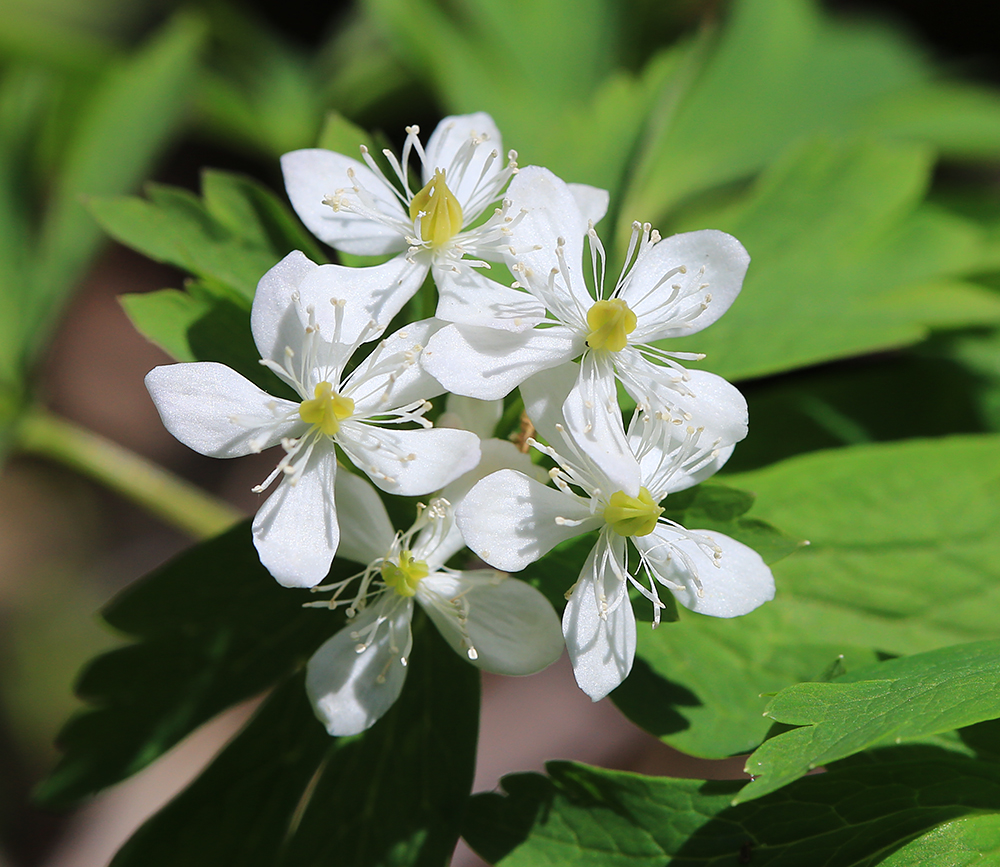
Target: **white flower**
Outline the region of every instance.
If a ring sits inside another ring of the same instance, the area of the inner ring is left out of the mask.
[[[448,501],[439,498],[418,509],[417,522],[405,533],[395,534],[376,493],[356,476],[351,485],[368,489],[355,491],[355,501],[362,507],[345,517],[344,536],[352,539],[352,558],[369,563],[359,575],[315,590],[334,591],[331,600],[311,604],[315,607],[348,606],[349,623],[321,646],[308,662],[306,686],[315,711],[331,735],[353,735],[370,728],[395,702],[404,684],[412,641],[410,626],[415,602],[421,606],[451,646],[477,666],[491,672],[513,675],[531,674],[551,664],[562,652],[562,639],[557,618],[549,602],[529,584],[492,570],[458,571],[443,564],[464,546],[460,536],[453,531],[453,511]],[[352,597],[341,599],[356,578],[360,580]]]
[[[479,220],[488,206],[497,201],[516,169],[516,153],[510,150],[504,163],[500,134],[489,114],[480,113],[444,118],[423,148],[416,125],[408,128],[400,160],[389,150],[382,151],[396,174],[392,181],[384,175],[365,146],[360,146],[363,162],[325,149],[303,149],[283,155],[282,164],[288,196],[299,217],[317,237],[340,251],[360,255],[399,254],[383,267],[397,275],[396,290],[384,296],[368,312],[383,329],[431,271],[439,291],[438,318],[452,319],[448,309],[454,298],[475,294],[501,309],[505,303],[535,311],[537,303],[523,294],[490,280],[472,268],[502,259],[501,252],[510,244],[509,233],[516,220],[508,216],[509,203],[504,201],[484,223]],[[421,188],[415,191],[410,186],[410,157],[415,154],[420,163]],[[486,312],[492,317],[496,312],[492,306]]]
[[[653,604],[656,623],[662,606],[658,588],[667,588],[683,606],[699,613],[719,617],[733,617],[747,613],[774,596],[774,584],[771,572],[754,550],[716,531],[686,529],[662,517],[662,499],[704,478],[719,467],[719,454],[700,445],[701,432],[689,426],[680,441],[664,419],[636,412],[626,439],[609,438],[597,450],[580,448],[578,392],[569,391],[565,371],[541,375],[542,382],[525,393],[526,409],[540,432],[560,448],[534,444],[557,463],[550,474],[556,487],[548,487],[516,471],[504,470],[486,477],[471,490],[457,511],[457,521],[469,547],[490,565],[512,572],[522,569],[563,541],[597,529],[598,539],[571,593],[562,619],[563,631],[579,686],[596,701],[612,690],[630,672],[636,645],[636,625],[627,590],[630,583]],[[633,575],[629,567],[630,544],[638,556],[641,569]],[[561,405],[566,411],[566,423],[559,421]]]
[[[353,308],[369,297],[363,287],[352,296],[331,299],[321,281],[311,280],[319,269],[300,254],[291,254],[261,279],[254,301],[250,325],[262,362],[294,390],[301,400],[273,397],[224,364],[212,362],[183,363],[157,367],[146,376],[146,385],[169,432],[202,455],[225,458],[240,456],[280,444],[286,453],[274,471],[256,490],[261,492],[281,477],[277,488],[259,509],[253,523],[253,540],[264,565],[283,586],[313,586],[326,577],[340,540],[336,500],[337,446],[383,490],[407,496],[424,494],[442,487],[478,464],[480,454],[477,436],[465,431],[434,429],[422,417],[440,388],[416,363],[425,342],[440,324],[433,320],[418,321],[379,342],[368,356],[346,375],[344,366],[373,329],[371,322],[362,328]],[[416,422],[422,429],[398,429],[399,424]],[[326,318],[320,325],[317,310]]]
[[[467,320],[445,327],[430,340],[421,363],[451,392],[486,399],[501,397],[533,375],[580,357],[579,381],[590,407],[617,412],[615,377],[643,409],[704,428],[704,441],[725,447],[746,436],[746,403],[739,391],[723,379],[709,372],[685,369],[676,359],[691,360],[702,356],[659,349],[653,342],[696,332],[716,321],[738,296],[750,257],[734,237],[712,229],[662,238],[647,225],[635,224],[625,267],[611,292],[604,290],[604,251],[578,193],[546,169],[531,166],[518,173],[507,194],[519,217],[517,245],[507,257],[521,287],[544,307],[546,317],[530,320],[511,312],[490,323]],[[588,237],[597,298],[589,291],[583,276],[584,238]]]

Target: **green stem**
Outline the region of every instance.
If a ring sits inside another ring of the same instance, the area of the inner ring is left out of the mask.
[[[245,517],[239,510],[122,446],[69,421],[57,417],[39,408],[33,408],[23,416],[15,434],[13,446],[22,452],[38,455],[58,461],[99,482],[126,498],[135,502],[163,520],[198,539],[206,539],[226,530]]]

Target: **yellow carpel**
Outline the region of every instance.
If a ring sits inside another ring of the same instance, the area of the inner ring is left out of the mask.
[[[597,301],[587,312],[587,324],[591,330],[586,339],[587,345],[593,349],[604,349],[617,352],[623,349],[627,344],[627,335],[636,329],[637,321],[635,313],[629,308],[626,302],[618,298]]]
[[[340,422],[354,414],[354,402],[351,398],[343,397],[335,392],[330,382],[324,381],[317,384],[314,391],[314,398],[303,401],[299,407],[299,414],[302,420],[319,428],[322,433],[332,437],[339,431]]]
[[[658,519],[664,510],[658,506],[647,489],[642,486],[637,497],[630,496],[621,491],[612,494],[604,511],[604,519],[616,534],[627,537],[648,535],[654,530]]]
[[[398,595],[406,597],[414,596],[420,581],[429,574],[429,569],[425,561],[415,561],[411,551],[403,549],[400,553],[398,564],[388,560],[384,561],[381,568],[382,579],[386,585],[394,589]]]
[[[461,230],[463,219],[462,209],[457,199],[445,183],[445,170],[435,169],[434,175],[430,182],[412,197],[409,209],[410,218],[415,221],[420,217],[420,234],[423,240],[428,241],[432,247],[438,247],[448,241]]]

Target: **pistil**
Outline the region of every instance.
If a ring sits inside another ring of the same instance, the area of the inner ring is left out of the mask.
[[[411,597],[415,595],[420,581],[429,575],[429,567],[425,561],[414,561],[412,551],[404,549],[400,552],[398,564],[388,559],[384,561],[381,568],[382,579],[387,586],[392,588],[399,595],[405,597]]]
[[[620,490],[611,495],[604,512],[604,519],[614,532],[622,537],[644,536],[653,532],[664,510],[655,503],[648,489],[642,486],[637,497],[630,496]]]
[[[587,344],[591,349],[618,352],[626,347],[628,334],[635,330],[637,323],[637,317],[624,300],[616,298],[596,302],[587,312],[587,324],[591,330],[586,339]]]
[[[338,432],[341,421],[353,416],[355,405],[352,399],[340,395],[335,392],[331,383],[326,380],[315,385],[314,398],[303,401],[299,407],[299,415],[304,422],[314,425],[325,435],[332,436]]]
[[[463,221],[462,207],[445,182],[445,170],[435,169],[434,175],[430,182],[414,195],[409,205],[409,215],[415,222],[419,219],[419,236],[433,248],[442,246],[461,230]]]

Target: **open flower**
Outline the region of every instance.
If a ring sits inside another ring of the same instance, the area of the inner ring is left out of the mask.
[[[447,309],[456,297],[479,296],[478,308],[488,299],[490,318],[511,303],[517,309],[537,310],[537,303],[525,295],[488,279],[472,266],[488,266],[488,260],[501,261],[515,219],[509,216],[509,204],[505,200],[485,222],[480,220],[487,207],[496,202],[517,168],[515,151],[510,151],[504,161],[500,134],[489,114],[480,113],[444,118],[423,148],[416,125],[408,128],[400,160],[389,149],[383,152],[396,178],[387,178],[364,145],[360,147],[363,162],[325,149],[301,149],[281,157],[287,193],[299,217],[318,238],[340,251],[360,255],[399,254],[384,266],[396,274],[398,288],[369,312],[383,329],[431,271],[440,294],[438,318],[450,319]],[[411,189],[410,160],[414,154],[419,161],[420,189]]]
[[[503,470],[484,478],[468,494],[456,513],[459,526],[469,547],[490,565],[512,572],[522,569],[566,539],[597,530],[597,541],[572,589],[561,623],[578,685],[596,701],[612,690],[631,670],[636,644],[636,624],[628,594],[629,584],[653,603],[655,623],[659,621],[661,587],[671,592],[682,605],[699,613],[723,618],[745,614],[774,597],[774,583],[770,570],[755,551],[723,534],[707,530],[689,530],[663,517],[662,499],[702,479],[718,468],[718,453],[700,446],[701,431],[689,426],[680,440],[665,419],[637,411],[625,439],[604,441],[602,449],[580,449],[581,432],[573,420],[580,413],[578,392],[569,390],[565,372],[552,372],[551,380],[525,392],[526,409],[541,434],[560,447],[531,443],[556,463],[550,474],[555,487],[549,487],[517,471]],[[630,550],[637,556],[640,569],[630,570]],[[560,406],[570,410],[560,421]]]
[[[299,254],[291,254],[260,280],[251,315],[252,333],[264,364],[295,391],[299,401],[271,396],[229,367],[212,361],[158,366],[146,376],[146,385],[169,432],[202,455],[225,458],[240,456],[280,444],[285,453],[272,474],[254,490],[263,491],[280,478],[277,488],[259,509],[253,522],[253,540],[264,565],[283,586],[313,586],[326,577],[340,540],[336,499],[337,447],[382,489],[409,497],[435,491],[474,467],[480,459],[478,437],[467,431],[435,429],[422,417],[441,388],[416,363],[425,342],[440,324],[433,320],[418,321],[380,341],[366,358],[345,375],[346,363],[375,326],[360,327],[352,308],[369,298],[361,289],[333,299],[309,279],[318,267]],[[328,319],[322,325],[317,318],[317,306]],[[399,427],[406,423],[417,423],[418,429]]]
[[[315,590],[333,591],[331,599],[311,604],[315,607],[347,606],[348,624],[316,650],[307,667],[307,691],[317,715],[331,735],[353,735],[370,728],[392,705],[402,690],[412,643],[411,624],[415,602],[423,608],[448,643],[476,666],[495,673],[518,675],[532,674],[551,664],[561,654],[562,640],[556,614],[542,594],[524,582],[492,570],[458,571],[443,564],[465,544],[453,528],[453,511],[447,500],[439,498],[418,509],[417,521],[407,532],[395,534],[377,494],[356,475],[352,483],[357,509],[344,516],[344,536],[351,539],[351,557],[369,564],[359,575]]]
[[[686,369],[678,361],[700,359],[700,355],[666,351],[654,345],[657,340],[691,334],[711,325],[728,309],[740,290],[750,257],[733,236],[712,229],[662,238],[647,225],[635,224],[625,266],[611,292],[604,289],[605,252],[577,192],[546,169],[528,166],[513,180],[507,195],[512,212],[520,216],[516,240],[507,257],[521,287],[545,309],[545,316],[529,320],[515,310],[504,312],[493,322],[458,321],[438,332],[429,343],[421,362],[450,392],[486,399],[499,398],[537,373],[579,359],[579,384],[595,413],[603,406],[617,410],[616,377],[641,408],[704,429],[703,439],[714,447],[729,446],[746,436],[747,406],[740,392],[722,378],[708,372]],[[583,280],[584,238],[589,239],[596,298]]]

